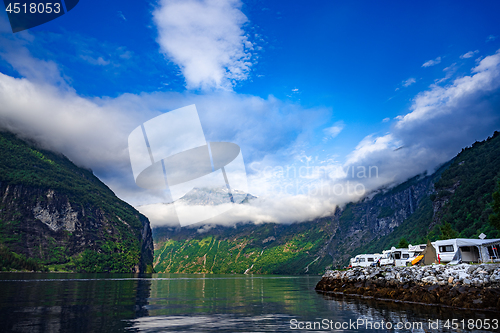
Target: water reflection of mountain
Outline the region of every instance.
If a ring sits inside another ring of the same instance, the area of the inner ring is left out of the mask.
[[[318,277],[296,277],[251,275],[185,274],[157,274],[151,285],[151,294],[148,307],[150,315],[166,316],[179,315],[187,313],[226,313],[256,315],[260,315],[272,309],[279,313],[302,313],[315,310],[315,300],[304,296],[310,293],[309,287],[302,282],[309,279],[317,281]]]
[[[161,274],[141,277],[129,274],[23,274],[5,273],[0,275],[0,332],[17,332],[188,332],[297,332],[290,327],[290,320],[347,322],[365,319],[374,322],[426,322],[430,320],[495,318],[488,314],[458,311],[441,308],[322,294],[316,293],[314,289],[320,276],[297,276]],[[360,328],[351,332],[374,331]],[[450,330],[438,329],[431,332],[444,332]],[[395,329],[392,332],[409,332]]]
[[[147,305],[151,282],[147,279],[137,279],[138,275],[126,274],[115,275],[95,274],[2,274],[0,282],[1,297],[0,302],[0,323],[1,331],[16,332],[104,332],[124,331],[131,325],[123,319],[132,319],[148,315]]]

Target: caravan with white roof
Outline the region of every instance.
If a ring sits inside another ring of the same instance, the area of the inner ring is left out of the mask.
[[[461,263],[500,262],[500,239],[468,239],[456,238],[458,239],[439,240],[431,243],[435,250],[435,256],[431,261],[437,261],[444,263],[456,264]],[[397,266],[405,266],[424,262],[418,258],[426,248],[426,243],[414,246],[411,245],[407,248],[398,248],[392,247],[391,250],[385,250],[380,254],[362,254],[350,259],[351,267],[366,267],[380,264],[380,266],[390,265]]]
[[[500,260],[499,256],[499,252],[500,239],[466,239],[456,238],[458,239],[439,240],[432,243],[436,250],[436,253],[441,263],[451,263],[453,264],[463,262],[469,263],[490,262],[497,262]]]
[[[388,265],[399,266],[405,266],[409,258],[410,260],[410,252],[408,248],[402,248],[398,249],[392,246],[391,250],[383,251],[385,256],[381,259],[380,264],[382,266]]]
[[[374,265],[376,265],[378,261],[382,256],[383,255],[376,253],[378,254],[364,254],[358,255],[351,259],[351,266],[354,267],[366,267]]]

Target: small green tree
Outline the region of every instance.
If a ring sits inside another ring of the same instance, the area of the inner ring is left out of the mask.
[[[450,239],[457,238],[458,234],[458,232],[452,228],[451,224],[449,222],[445,222],[445,224],[441,226],[440,227],[441,234],[440,238],[441,240],[445,240]]]
[[[494,213],[489,216],[489,223],[500,231],[500,181],[498,184],[499,190],[498,190],[492,194],[493,199],[492,208]]]
[[[409,242],[403,237],[402,237],[399,242],[397,246],[397,248],[407,248],[409,246]]]

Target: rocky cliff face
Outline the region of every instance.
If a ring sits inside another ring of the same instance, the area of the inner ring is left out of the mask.
[[[377,194],[371,199],[366,199],[358,203],[352,203],[346,206],[341,213],[336,216],[339,227],[336,231],[335,235],[329,245],[328,252],[333,259],[333,266],[340,266],[348,261],[348,260],[359,247],[372,241],[381,238],[390,234],[417,210],[423,198],[427,197],[433,190],[433,186],[432,177],[428,177],[418,176],[391,190]]]
[[[60,270],[92,272],[144,272],[152,270],[153,252],[152,232],[148,220],[133,208],[120,200],[101,182],[89,171],[77,167],[64,157],[50,152],[40,150],[6,133],[0,133],[0,234],[0,247],[18,256],[35,260],[43,267]]]

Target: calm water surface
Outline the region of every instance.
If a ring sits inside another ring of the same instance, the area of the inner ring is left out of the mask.
[[[298,332],[312,332],[336,330],[350,332],[457,332],[443,327],[447,319],[456,319],[466,325],[460,332],[498,332],[500,329],[480,330],[467,328],[469,320],[474,320],[474,327],[497,318],[496,314],[460,311],[447,309],[361,299],[321,294],[314,291],[314,286],[320,280],[319,276],[205,275],[171,274],[134,275],[118,274],[39,274],[5,273],[0,275],[0,332]],[[298,329],[302,327],[307,328],[308,322],[319,322],[310,329]],[[429,327],[429,320],[439,324],[439,328]],[[397,324],[406,325],[408,329],[398,329]],[[391,323],[394,327],[388,330],[386,322]]]

